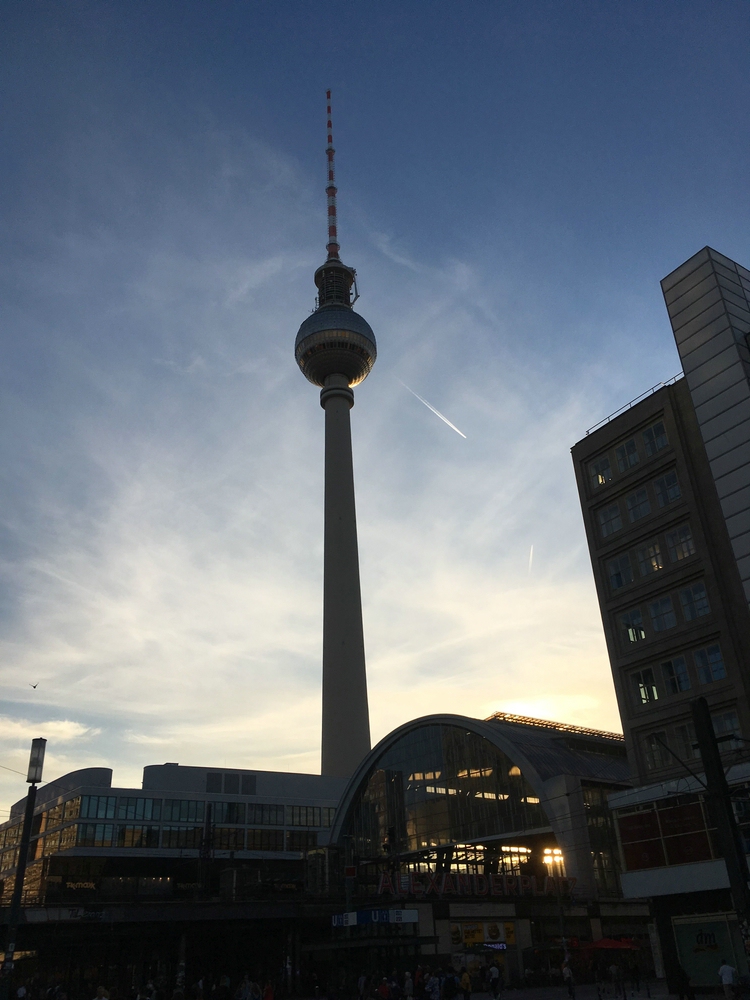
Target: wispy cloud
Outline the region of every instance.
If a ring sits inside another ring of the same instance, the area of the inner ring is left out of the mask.
[[[320,694],[323,421],[315,390],[300,376],[293,359],[293,336],[313,303],[312,265],[323,211],[307,206],[307,183],[277,155],[259,153],[255,166],[244,158],[253,147],[227,139],[219,162],[197,150],[186,191],[176,190],[148,240],[117,214],[106,226],[68,234],[64,251],[49,242],[50,268],[19,277],[25,322],[45,331],[36,347],[55,377],[24,381],[33,357],[15,358],[17,386],[1,395],[8,434],[1,455],[7,498],[0,516],[3,637],[0,682],[13,702],[1,763],[22,768],[30,737],[50,734],[47,773],[101,762],[115,767],[115,781],[138,783],[141,766],[157,759],[314,771],[318,766]],[[357,264],[369,289],[358,305],[379,336],[380,357],[371,377],[357,390],[353,421],[362,575],[373,732],[376,739],[410,717],[448,709],[474,715],[518,705],[565,720],[617,728],[617,714],[567,450],[601,404],[587,369],[561,379],[517,338],[517,317],[505,317],[475,262],[446,259],[444,266],[415,266],[413,284],[391,298],[371,293],[377,287],[397,289],[398,255],[373,254],[361,233]],[[406,417],[408,401],[395,382],[403,379],[432,387],[447,412],[460,415],[466,434],[406,384],[402,384],[462,438],[461,443]],[[0,792],[8,802],[20,796],[17,779],[2,772]],[[115,257],[126,279],[116,281],[100,262]],[[253,197],[237,200],[237,171]],[[255,235],[244,255],[238,233]],[[184,252],[186,230],[200,255]],[[538,560],[530,575],[532,536]]]

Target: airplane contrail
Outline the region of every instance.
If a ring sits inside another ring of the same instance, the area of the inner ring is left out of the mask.
[[[533,556],[533,544],[531,544],[529,556],[529,563],[528,570],[529,574],[530,574],[532,570]]]
[[[457,428],[453,423],[422,397],[399,379],[398,380],[405,388],[429,409],[464,439],[466,439],[466,435]]]

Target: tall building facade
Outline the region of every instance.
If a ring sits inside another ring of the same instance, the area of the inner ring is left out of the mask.
[[[621,849],[623,894],[630,898],[648,897],[659,935],[667,976],[674,992],[685,969],[695,987],[715,986],[718,957],[725,956],[743,973],[748,973],[748,953],[735,909],[709,789],[705,783],[691,719],[691,701],[702,695],[708,702],[746,852],[750,852],[750,366],[750,272],[707,246],[662,280],[662,289],[684,374],[653,389],[593,429],[572,450],[585,526],[634,787],[610,796]]]
[[[750,675],[745,662],[750,645],[750,614],[687,381],[681,378],[657,389],[585,437],[572,451],[606,640],[633,778],[642,784],[686,772],[682,763],[698,758],[689,702],[700,693],[707,696],[719,735],[750,736]],[[725,740],[724,749],[737,751],[738,740]]]

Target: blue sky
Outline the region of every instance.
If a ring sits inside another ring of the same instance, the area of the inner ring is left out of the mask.
[[[316,395],[293,364],[293,336],[314,303],[313,271],[325,253],[324,91],[332,87],[342,256],[359,271],[362,312],[378,335],[379,359],[352,412],[373,736],[379,738],[405,719],[446,708],[479,716],[501,708],[614,729],[618,720],[568,450],[600,418],[679,369],[658,280],[706,244],[748,265],[749,6],[745,3],[346,2],[188,3],[3,3],[2,92],[0,455],[0,610],[4,701],[0,764],[23,770],[31,736],[49,736],[48,775],[93,763],[109,763],[119,783],[138,782],[142,765],[165,760],[313,771],[318,767],[321,605],[323,420]],[[0,796],[4,808],[24,791],[19,776],[1,771]],[[400,384],[424,396],[467,435],[461,439]]]

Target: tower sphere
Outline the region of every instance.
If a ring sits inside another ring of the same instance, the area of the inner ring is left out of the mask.
[[[333,304],[320,307],[303,322],[296,337],[295,348],[295,357],[301,371],[310,382],[323,388],[327,376],[336,374],[345,376],[353,387],[364,380],[372,368],[377,356],[375,336],[368,322],[350,307],[343,304]]]

